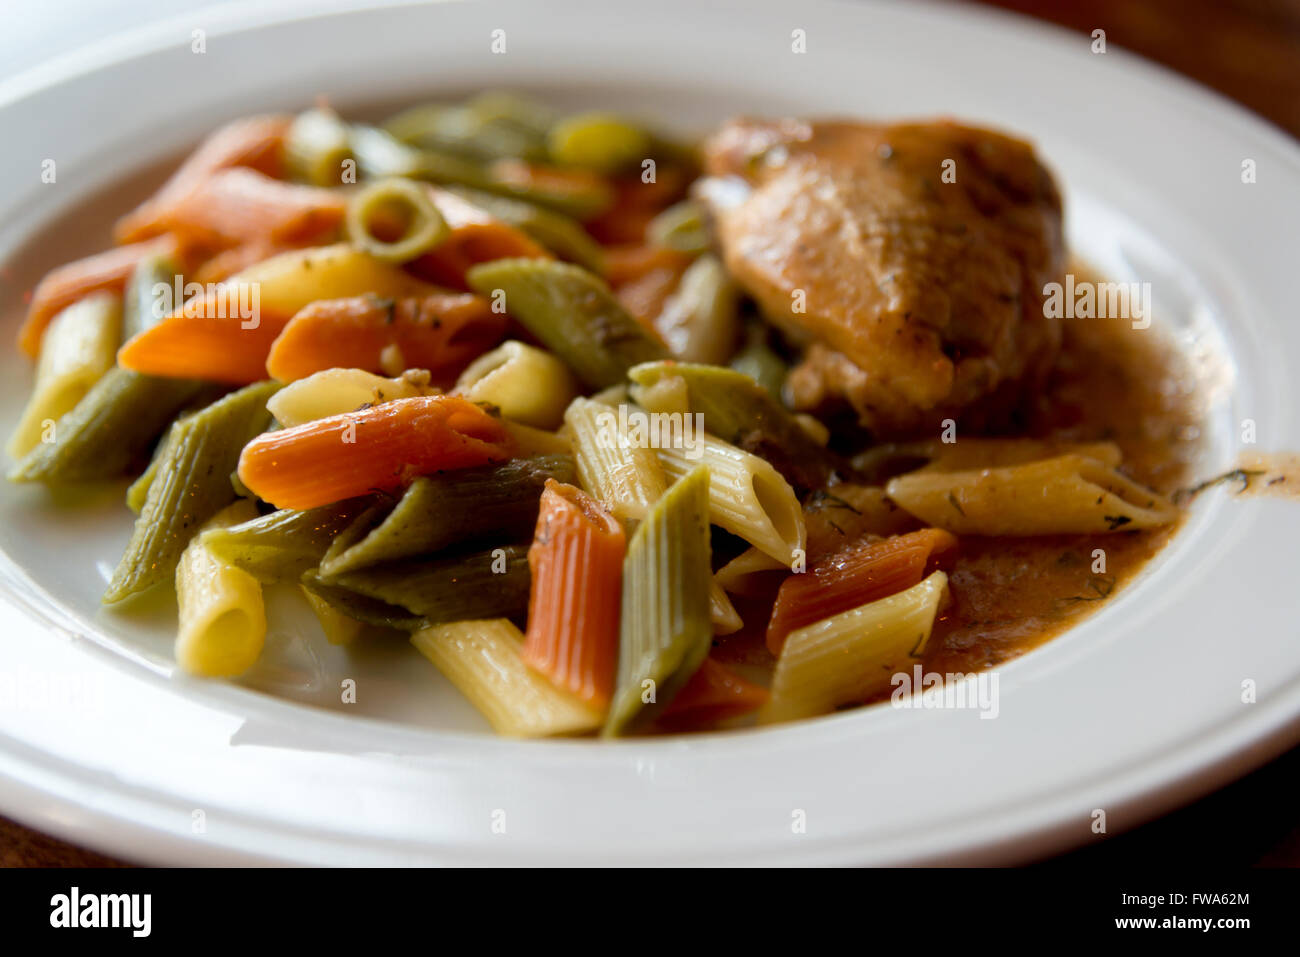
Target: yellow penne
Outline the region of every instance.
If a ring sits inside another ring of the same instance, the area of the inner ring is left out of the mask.
[[[660,448],[657,452],[664,474],[673,482],[700,465],[705,465],[710,471],[710,520],[788,567],[802,556],[805,543],[805,528],[801,508],[792,487],[767,461],[702,433],[684,447]]]
[[[769,723],[793,720],[827,713],[844,705],[857,704],[890,687],[893,675],[908,670],[924,649],[947,590],[947,575],[937,571],[910,589],[790,632],[776,665],[769,702],[760,714],[760,722]]]
[[[572,447],[569,432],[563,429],[559,432],[555,432],[539,429],[503,418],[502,423],[511,438],[518,455],[522,457],[531,457],[539,455],[564,454],[571,453]]]
[[[1075,454],[1005,467],[950,472],[921,470],[891,479],[885,490],[895,503],[924,522],[958,534],[1016,536],[1124,531],[1157,527],[1175,521],[1178,509],[1161,495],[1130,480],[1114,468],[1092,458]]]
[[[520,737],[536,737],[582,733],[595,730],[605,717],[571,694],[558,688],[522,661],[523,634],[507,619],[490,619],[438,625],[415,632],[410,639],[417,649],[436,666],[485,717],[499,734]]]
[[[42,441],[54,441],[54,432],[51,425],[74,407],[113,364],[121,332],[122,310],[120,297],[109,293],[98,293],[78,301],[55,316],[43,335],[33,391],[7,447],[10,456],[19,459]]]
[[[541,429],[555,429],[563,421],[565,409],[579,392],[579,384],[565,364],[548,352],[514,340],[508,340],[495,349],[479,357],[464,370],[457,381],[455,391],[473,400],[496,406],[505,418]]]
[[[395,399],[435,394],[440,390],[430,386],[428,371],[411,370],[396,378],[387,378],[359,369],[327,369],[290,383],[268,400],[267,408],[281,425],[288,427]]]
[[[768,577],[764,574],[778,571],[789,572],[791,568],[753,546],[726,564],[715,573],[715,583],[728,593],[742,595],[759,595],[767,591],[757,584],[757,578]]]
[[[193,674],[212,677],[234,676],[243,673],[257,661],[263,647],[267,628],[261,585],[251,574],[217,559],[196,534],[181,556],[175,579],[179,610],[179,626],[174,655],[180,668]],[[258,512],[251,501],[244,499],[224,508],[202,528],[222,528],[255,518]]]
[[[609,406],[593,400],[578,398],[571,403],[564,414],[580,481],[586,491],[606,504],[622,522],[638,521],[644,518],[650,508],[666,491],[668,483],[656,451],[634,440],[622,426],[616,412]]]
[[[710,616],[714,635],[721,635],[731,634],[739,630],[744,623],[727,593],[721,586],[716,579],[711,579],[709,590]]]
[[[1113,442],[1075,442],[1022,438],[958,438],[949,444],[935,439],[910,442],[877,445],[853,458],[852,463],[857,470],[869,475],[890,463],[920,461],[917,471],[959,471],[1010,466],[1071,454],[1083,455],[1113,467],[1120,464],[1122,457],[1119,447]]]
[[[335,645],[347,645],[352,643],[365,631],[365,624],[344,614],[323,598],[301,585],[300,589],[320,624],[328,642]]]

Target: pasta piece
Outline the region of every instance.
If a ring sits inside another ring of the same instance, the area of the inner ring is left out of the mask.
[[[416,298],[384,299],[373,295],[313,302],[297,313],[272,344],[266,363],[267,374],[282,381],[293,381],[327,369],[345,367],[394,375],[405,369],[427,369],[444,375],[459,368],[500,341],[506,326],[506,316],[492,311],[487,301],[470,293],[438,293]]]
[[[352,157],[348,127],[333,110],[324,107],[307,110],[297,115],[287,131],[284,144],[286,166],[292,175],[314,186],[329,187],[342,185],[344,163]]]
[[[558,256],[575,263],[597,274],[604,272],[604,250],[574,219],[532,203],[464,186],[452,186],[447,190],[498,219],[520,230]]]
[[[498,289],[504,295],[505,309],[576,373],[585,384],[596,390],[621,383],[631,365],[666,357],[665,349],[620,306],[607,286],[597,277],[571,264],[512,259],[482,264],[471,270],[467,279],[474,290],[491,299]]]
[[[1002,536],[1109,532],[1157,527],[1176,521],[1178,509],[1159,494],[1136,483],[1097,460],[1080,455],[1067,455],[1025,464],[974,471],[918,471],[890,480],[885,491],[895,503],[925,522],[958,534]]]
[[[127,342],[117,354],[121,366],[154,375],[197,378],[237,384],[253,383],[266,377],[266,362],[273,343],[290,319],[311,302],[357,296],[367,293],[388,297],[429,295],[438,291],[401,270],[345,245],[291,251],[257,264],[202,295],[190,298],[161,322]]]
[[[179,412],[199,395],[203,385],[192,380],[154,378],[120,368],[110,368],[55,428],[54,442],[41,442],[15,465],[8,476],[12,481],[60,483],[109,478],[124,474],[131,466],[143,460],[149,449]]]
[[[708,472],[701,466],[670,488],[633,534],[624,563],[619,655],[616,688],[602,734],[609,736],[621,734],[635,722],[645,721],[666,706],[700,666],[711,647],[712,633],[709,610],[710,546],[708,519]]]
[[[394,491],[415,476],[433,471],[463,468],[511,458],[510,439],[499,421],[477,406],[456,396],[428,396],[393,400],[361,411],[336,415],[262,435],[247,444],[239,458],[238,476],[249,490],[277,508],[308,509],[375,491]]]
[[[770,696],[768,690],[744,679],[710,657],[706,657],[700,667],[664,710],[663,721],[674,724],[710,724],[742,716],[757,710],[765,705]]]
[[[784,382],[788,374],[788,365],[770,345],[768,327],[764,324],[755,322],[749,325],[745,334],[745,343],[730,361],[730,369],[746,374],[775,397],[781,396]]]
[[[726,362],[735,352],[740,332],[737,291],[719,259],[710,253],[697,259],[683,274],[676,291],[665,303],[662,311],[654,320],[655,327],[670,351],[676,358],[689,362],[718,364]]]
[[[412,370],[394,378],[387,378],[356,368],[329,368],[292,382],[275,394],[268,403],[268,409],[282,426],[289,427],[397,399],[438,394],[438,390],[430,386],[428,372]]]
[[[450,233],[433,248],[413,261],[410,266],[417,274],[444,285],[466,289],[468,272],[478,264],[494,260],[516,258],[550,260],[550,253],[521,230],[500,220],[456,194],[440,188],[426,185],[426,190],[450,228]]]
[[[677,362],[656,362],[629,369],[628,376],[636,383],[647,388],[666,376],[681,376],[689,388],[691,412],[703,414],[705,428],[710,434],[767,460],[796,488],[802,490],[824,488],[835,470],[836,462],[826,449],[813,440],[786,409],[765,389],[744,373],[723,367]]]
[[[159,456],[131,538],[102,599],[106,603],[116,603],[171,577],[183,549],[201,526],[236,497],[231,477],[244,445],[270,423],[265,403],[278,387],[276,383],[259,383],[235,392],[172,425]]]
[[[552,159],[562,166],[588,169],[598,173],[614,173],[638,163],[650,153],[650,138],[645,131],[613,114],[602,112],[589,112],[565,117],[553,125],[548,133],[547,148]]]
[[[543,105],[510,93],[483,93],[462,104],[423,104],[403,111],[385,122],[384,129],[403,142],[445,151],[478,160],[520,156],[530,159],[544,159],[546,155],[545,133],[553,120],[548,109]]]
[[[491,352],[483,355],[468,366],[457,380],[455,391],[474,401],[496,406],[504,417],[543,429],[554,429],[562,423],[566,407],[577,395],[578,383],[563,363],[547,352],[514,340],[509,340]]]
[[[674,276],[671,284],[674,288],[677,281],[692,261],[691,256],[676,250],[651,244],[633,244],[610,247],[605,250],[606,278],[611,287],[617,290],[653,274],[665,272]]]
[[[317,568],[334,539],[352,523],[370,504],[370,499],[359,498],[304,511],[280,510],[264,515],[253,515],[248,520],[203,532],[204,547],[223,563],[242,569],[265,583],[284,581],[297,582],[305,572]]]
[[[1078,442],[1023,438],[963,438],[949,444],[937,439],[878,445],[852,459],[854,467],[865,474],[874,475],[894,469],[896,475],[898,462],[908,465],[919,460],[923,465],[905,471],[956,471],[1011,466],[1069,454],[1084,455],[1111,467],[1119,466],[1123,456],[1117,444],[1108,441]]]
[[[432,624],[482,617],[524,617],[528,608],[530,580],[526,546],[511,544],[489,549],[430,558],[406,559],[354,570],[338,575],[318,576],[320,581],[406,610]]]
[[[923,581],[902,592],[816,622],[790,634],[776,664],[769,701],[760,714],[760,723],[782,722],[824,714],[844,705],[859,704],[890,686],[893,674],[909,669],[925,649],[938,611],[947,594],[947,575],[937,570]]]
[[[436,247],[448,237],[450,229],[425,188],[408,179],[396,177],[374,181],[368,184],[351,198],[347,208],[347,233],[353,243],[382,261],[394,263],[408,262]]]
[[[450,622],[413,633],[411,642],[479,710],[499,734],[516,737],[540,737],[588,733],[601,725],[601,714],[555,686],[525,665],[520,655],[522,636],[514,625],[504,619]]]
[[[233,167],[249,167],[272,177],[280,177],[284,170],[284,137],[292,121],[292,117],[280,115],[264,115],[237,120],[220,128],[208,136],[156,193],[115,225],[114,236],[119,243],[131,243],[164,232],[161,222],[162,215],[216,171]]]
[[[319,622],[328,642],[334,645],[351,645],[365,632],[366,624],[345,614],[325,599],[305,586],[301,586],[301,591]]]
[[[585,490],[607,505],[622,522],[642,520],[667,489],[668,483],[658,456],[654,450],[635,443],[621,426],[618,416],[607,406],[589,399],[576,398],[565,413],[580,481]]]
[[[57,434],[54,423],[75,407],[113,364],[113,357],[121,332],[121,298],[109,293],[98,293],[72,304],[55,318],[44,335],[32,393],[8,444],[7,451],[12,458],[20,458],[44,441],[53,441]]]
[[[174,256],[159,251],[142,258],[133,270],[125,286],[123,294],[123,308],[122,339],[128,339],[153,326],[168,314],[176,277],[181,274],[181,267]]]
[[[711,241],[704,217],[704,210],[699,204],[691,200],[684,200],[662,211],[651,221],[646,231],[647,238],[651,243],[694,255],[706,252],[710,247]]]
[[[710,520],[789,567],[802,554],[805,543],[805,531],[801,508],[789,483],[766,461],[709,436],[697,436],[697,448],[660,447],[657,452],[663,471],[670,481],[682,477],[701,464],[708,468],[710,478],[709,499]]]
[[[322,580],[316,572],[310,571],[304,574],[300,587],[315,599],[326,604],[341,615],[366,625],[409,632],[413,632],[429,626],[429,620],[401,607]]]
[[[512,158],[503,158],[490,164],[487,169],[489,180],[483,185],[487,188],[515,198],[522,199],[585,222],[609,208],[613,200],[613,194],[607,181],[599,175],[582,170],[557,168]]]
[[[247,572],[222,562],[206,548],[201,534],[187,545],[176,567],[176,588],[179,611],[179,627],[175,647],[177,665],[189,673],[207,677],[232,677],[243,673],[255,664],[264,645],[267,628],[261,585]],[[226,507],[205,524],[204,529],[217,529],[252,518],[257,512],[251,501],[242,500]]]
[[[295,244],[316,244],[336,241],[340,235],[347,206],[345,195],[337,191],[282,182],[249,168],[232,168],[213,173],[166,209],[158,210],[157,227],[197,245],[218,249],[254,242]]]
[[[529,457],[543,455],[572,454],[572,445],[566,433],[552,432],[531,427],[506,419],[501,422],[510,436],[519,457]]]
[[[532,577],[526,637],[521,656],[525,663],[602,714],[609,708],[619,650],[620,591],[625,544],[624,529],[608,510],[576,488],[549,480],[541,497],[535,536],[527,554]]]
[[[953,550],[957,543],[952,535],[939,529],[928,528],[882,540],[855,544],[812,565],[807,572],[788,576],[781,584],[766,632],[766,645],[773,654],[779,654],[789,634],[812,623],[909,588],[919,582],[933,556]]]
[[[848,482],[840,482],[812,493],[804,502],[803,511],[807,536],[807,551],[810,561],[839,551],[846,546],[869,535],[886,536],[896,535],[915,530],[920,523],[911,515],[892,502],[886,494],[883,486],[871,486]]]
[[[433,553],[469,541],[524,541],[537,523],[539,500],[548,481],[571,482],[575,476],[573,460],[569,455],[550,455],[528,459],[516,459],[499,466],[469,468],[416,479],[391,510],[379,509],[357,518],[348,529],[337,537],[320,563],[322,575],[332,576],[388,561]]]
[[[715,583],[727,593],[751,597],[770,595],[776,587],[774,582],[769,588],[767,580],[776,577],[771,573],[780,573],[781,578],[790,573],[790,567],[752,546],[715,572]]]
[[[120,247],[52,269],[40,282],[32,294],[32,299],[18,337],[19,348],[30,358],[36,359],[40,351],[42,337],[53,318],[73,304],[95,293],[121,294],[139,263],[158,255],[179,257],[179,246],[174,236],[164,236],[153,240]]]
[[[709,583],[709,599],[711,624],[715,635],[725,635],[734,633],[742,628],[744,623],[727,593],[715,579],[711,577]]]

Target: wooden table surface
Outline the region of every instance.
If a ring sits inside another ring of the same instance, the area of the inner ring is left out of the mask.
[[[1300,0],[988,0],[992,5],[1050,20],[1086,36],[1096,28],[1106,29],[1107,43],[1145,55],[1226,94],[1300,138]],[[1296,749],[1256,772],[1189,807],[1140,828],[1053,859],[1046,866],[1092,866],[1185,865],[1189,867],[1300,866],[1300,749]],[[0,818],[0,867],[118,866],[123,863],[66,843]]]

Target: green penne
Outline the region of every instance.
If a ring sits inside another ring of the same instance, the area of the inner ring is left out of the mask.
[[[190,380],[158,378],[116,367],[110,369],[72,410],[57,423],[54,441],[36,446],[11,469],[8,478],[18,482],[64,483],[115,477],[125,473],[132,464],[139,462],[176,414],[198,394],[203,384]]]
[[[465,186],[451,186],[450,190],[499,219],[516,227],[556,254],[598,274],[604,273],[604,256],[602,248],[576,220],[533,203]]]
[[[838,466],[834,456],[814,440],[770,392],[745,373],[725,367],[679,362],[654,362],[631,369],[627,375],[638,385],[649,388],[669,376],[681,377],[687,384],[691,412],[703,414],[705,430],[719,438],[767,460],[797,489],[822,488]]]
[[[547,154],[545,132],[550,120],[531,110],[518,98],[489,94],[464,104],[427,104],[403,111],[386,122],[383,128],[399,140],[422,148],[444,152],[474,160],[485,161],[504,158],[519,158],[531,161],[545,160]]]
[[[430,626],[430,621],[405,609],[337,585],[326,584],[314,571],[307,571],[303,577],[300,585],[308,595],[325,602],[348,618],[370,625],[407,631],[416,631]]]
[[[248,572],[263,582],[299,581],[303,573],[316,568],[337,535],[348,527],[369,504],[369,498],[357,498],[303,511],[283,509],[234,525],[203,532],[202,541],[211,553],[222,561]]]
[[[656,504],[632,537],[624,562],[619,656],[616,686],[603,734],[610,737],[623,733],[632,723],[644,721],[664,707],[701,665],[711,646],[713,631],[710,614],[711,559],[708,515],[709,472],[701,466],[676,482]]]
[[[198,528],[236,497],[230,478],[245,444],[264,429],[271,419],[265,402],[280,386],[276,382],[262,382],[246,387],[173,424],[157,464],[131,538],[102,600],[112,604],[145,590],[160,581],[171,579],[182,551]]]
[[[472,468],[415,479],[393,509],[373,509],[355,520],[327,551],[319,566],[324,576],[335,576],[383,562],[429,554],[466,541],[525,541],[536,524],[539,498],[548,479],[571,484],[577,479],[573,456],[558,454],[511,461],[503,465]]]
[[[170,256],[159,253],[144,258],[135,267],[124,291],[123,308],[123,326],[122,339],[126,341],[156,325],[177,305],[174,284],[180,269]]]
[[[566,263],[528,259],[502,259],[477,265],[468,272],[468,284],[480,294],[491,298],[498,289],[504,293],[506,310],[564,362],[592,389],[602,389],[622,382],[631,366],[668,358],[665,350],[619,303],[606,284],[586,269]]]
[[[706,252],[710,246],[710,240],[702,209],[698,204],[690,200],[684,200],[665,209],[647,225],[646,238],[652,243],[692,254]]]
[[[531,578],[527,558],[528,545],[514,544],[486,550],[465,552],[433,558],[399,560],[338,575],[317,576],[321,584],[338,587],[405,609],[413,614],[425,617],[430,624],[464,620],[523,616],[527,610]]]
[[[344,163],[352,157],[349,128],[332,109],[314,108],[299,114],[292,123],[285,138],[284,151],[288,170],[297,178],[315,186],[337,186],[343,182]]]

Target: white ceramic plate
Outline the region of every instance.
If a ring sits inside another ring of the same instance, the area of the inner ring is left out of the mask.
[[[1283,502],[1202,495],[1185,529],[1132,586],[1083,625],[1001,669],[1000,717],[986,722],[971,711],[862,710],[774,730],[652,740],[521,743],[497,739],[434,670],[403,647],[349,654],[306,639],[313,625],[291,615],[276,624],[268,663],[243,685],[194,681],[171,670],[167,607],[142,623],[101,612],[97,599],[129,529],[117,488],[55,508],[39,489],[0,489],[0,810],[33,826],[129,858],[151,862],[488,863],[857,863],[1013,861],[1093,839],[1093,809],[1105,809],[1112,834],[1202,793],[1270,757],[1300,737],[1300,589],[1294,585],[1300,510]],[[735,111],[900,116],[948,113],[1033,137],[1067,189],[1072,247],[1115,278],[1152,281],[1158,314],[1188,346],[1223,358],[1230,374],[1213,399],[1207,475],[1233,459],[1243,418],[1256,420],[1261,449],[1300,449],[1292,366],[1300,357],[1293,285],[1300,238],[1300,151],[1288,138],[1218,98],[1115,50],[1096,56],[1086,40],[960,6],[669,1],[640,4],[515,3],[390,6],[340,14],[324,3],[272,15],[247,9],[177,21],[50,66],[0,87],[0,256],[53,265],[31,238],[123,174],[181,149],[223,119],[258,110],[298,108],[323,92],[340,108],[504,86],[529,90],[564,104],[618,106],[681,129],[702,129]],[[31,375],[9,349],[0,358],[0,428],[14,420]],[[87,252],[106,240],[102,219],[60,228]],[[3,288],[6,338],[19,318],[21,289],[10,277]],[[339,704],[342,679],[357,679],[357,704]],[[1244,158],[1256,160],[1258,183],[1239,181]],[[57,184],[40,182],[45,158],[57,160]],[[791,53],[792,30],[806,30],[807,54]],[[1241,703],[1244,679],[1258,682],[1258,703]],[[506,54],[491,53],[492,30],[505,30]],[[191,52],[193,29],[206,30],[206,53]]]

